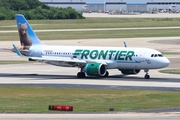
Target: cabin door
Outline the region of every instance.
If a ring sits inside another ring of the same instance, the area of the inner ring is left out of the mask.
[[[139,60],[140,62],[144,62],[145,50],[141,50],[139,56]]]

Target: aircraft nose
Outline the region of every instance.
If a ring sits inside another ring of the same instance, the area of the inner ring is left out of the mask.
[[[170,63],[170,61],[166,58],[164,58],[162,62],[164,67],[167,67]]]

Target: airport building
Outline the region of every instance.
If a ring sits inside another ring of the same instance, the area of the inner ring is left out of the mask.
[[[149,12],[153,11],[164,12],[176,12],[180,11],[180,0],[38,0],[50,6],[60,7],[64,8],[65,7],[71,7],[75,9],[80,12],[102,12],[114,11],[115,10],[133,12]]]

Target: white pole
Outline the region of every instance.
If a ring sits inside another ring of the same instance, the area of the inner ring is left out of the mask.
[[[104,1],[104,14],[105,12],[105,0]]]

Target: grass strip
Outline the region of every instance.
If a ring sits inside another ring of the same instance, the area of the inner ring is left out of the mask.
[[[163,73],[176,74],[180,74],[180,69],[169,69],[167,70],[160,70],[159,72]]]
[[[146,37],[166,37],[175,36],[179,36],[179,33],[180,29],[166,29],[162,30],[118,30],[94,31],[73,31],[49,32],[39,32],[37,33],[38,37],[42,40],[58,40],[75,39],[83,39],[108,38],[129,38]],[[5,41],[11,40],[9,41],[15,40],[19,40],[19,38],[18,33],[1,33],[0,41]]]
[[[180,26],[180,18],[85,18],[87,19],[71,20],[28,20],[28,22],[32,25],[33,29],[37,30],[48,29],[75,29],[94,28],[121,28],[140,27],[165,27]],[[17,29],[16,25],[15,20],[3,20],[5,21],[0,21],[0,30],[15,30]]]
[[[84,89],[72,88],[68,89],[64,88],[47,88],[43,87],[11,86],[0,86],[0,112],[50,112],[47,107],[50,105],[72,105],[74,108],[74,112],[105,112],[109,110],[109,108],[113,108],[117,111],[136,110],[156,109],[163,108],[169,108],[180,107],[180,92],[171,92],[159,91],[137,90],[116,90],[94,89]]]
[[[167,55],[180,55],[180,52],[162,52],[162,54]]]

